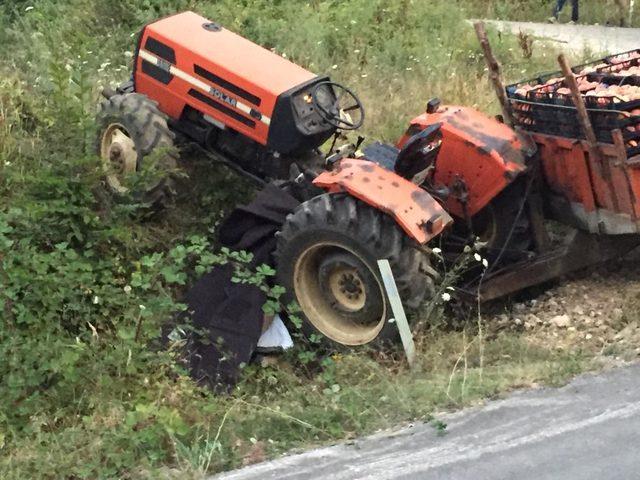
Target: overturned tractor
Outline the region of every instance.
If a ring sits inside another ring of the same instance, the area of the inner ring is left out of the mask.
[[[536,88],[502,87],[497,74],[493,76],[502,100],[504,119],[491,118],[470,108],[442,105],[436,99],[428,103],[426,112],[413,119],[396,145],[373,143],[359,150],[363,139],[335,148],[342,132],[359,128],[365,119],[362,103],[351,90],[323,76],[318,76],[190,11],[146,25],[139,36],[131,81],[106,92],[99,119],[98,151],[104,162],[106,183],[116,194],[126,191],[126,175],[139,169],[154,150],[167,170],[167,176],[141,193],[150,204],[163,204],[172,194],[173,142],[195,144],[210,156],[261,184],[274,180],[296,192],[300,205],[290,214],[278,235],[275,259],[279,281],[287,290],[287,298],[300,304],[306,333],[319,332],[339,345],[363,345],[393,336],[396,328],[388,322],[392,312],[375,261],[388,258],[405,306],[416,307],[434,294],[438,273],[429,252],[435,241],[443,251],[444,262],[453,262],[467,244],[479,242],[492,264],[480,284],[473,274],[464,277],[459,292],[489,300],[556,277],[568,271],[620,255],[639,244],[640,174],[634,170],[640,159],[631,148],[628,126],[634,122],[628,105],[594,127],[589,121],[599,104],[587,109],[578,91],[562,109],[563,118],[578,130],[543,129],[557,119],[557,103],[546,101],[552,91],[543,99],[534,98]],[[544,228],[548,218],[576,228],[562,245],[552,246]],[[604,60],[608,64],[638,62],[638,51]],[[572,89],[576,76],[568,70],[557,86]],[[319,149],[329,142],[327,154]],[[604,128],[610,135],[598,135]]]

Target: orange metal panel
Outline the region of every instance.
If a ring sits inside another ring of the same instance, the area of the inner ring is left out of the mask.
[[[270,51],[222,27],[217,31],[211,31],[202,27],[210,21],[192,12],[184,12],[158,21],[145,27],[140,44],[142,48],[149,36],[174,49],[176,60],[175,67],[234,100],[247,104],[266,117],[271,117],[278,96],[291,89],[316,77],[316,75]],[[229,107],[256,125],[250,126],[189,95],[191,89],[208,94],[182,78],[174,77],[168,85],[141,73],[142,57],[136,59],[136,90],[159,102],[161,110],[174,118],[179,118],[185,105],[189,105],[262,144],[267,144],[269,125],[254,118],[248,113]],[[219,83],[214,83],[196,73],[195,64],[260,99],[259,105],[254,105]],[[225,107],[230,106],[214,97],[213,99]]]
[[[603,165],[590,155],[586,143],[578,140],[533,133],[534,139],[538,145],[544,173],[548,186],[556,193],[563,196],[572,202],[582,204],[588,213],[599,209],[627,215],[636,220],[639,211],[638,197],[640,184],[640,171],[630,170],[626,172],[612,145],[601,144],[600,149]]]
[[[316,75],[278,55],[222,27],[219,31],[211,32],[202,27],[211,21],[191,11],[187,11],[158,21],[147,26],[149,33],[160,35],[171,45],[179,45],[192,55],[192,61],[197,59],[216,69],[215,73],[241,87],[256,89],[254,93],[260,97],[270,97],[274,99],[282,93],[315,77]]]
[[[628,178],[630,186],[630,198],[633,203],[637,218],[640,218],[640,170],[636,168],[626,168],[626,174]]]
[[[613,186],[613,191],[617,204],[617,208],[619,212],[630,215],[630,217],[635,219],[638,218],[636,201],[633,195],[629,177],[627,175],[624,168],[613,165],[612,158],[610,157],[606,157],[611,164],[611,182]]]
[[[470,215],[474,215],[487,205],[493,198],[522,172],[526,170],[525,159],[525,145],[515,131],[506,125],[471,108],[452,106],[446,106],[431,114],[424,113],[411,121],[412,125],[419,125],[423,128],[438,123],[442,123],[442,146],[436,164],[434,179],[436,183],[451,186],[456,178],[462,179],[468,188],[469,196],[467,211]],[[446,209],[459,217],[464,217],[463,206],[452,197],[445,203]],[[405,134],[398,143],[401,148],[409,137]]]
[[[563,196],[572,202],[582,204],[587,212],[592,212],[596,210],[597,206],[591,182],[590,165],[586,158],[582,145],[579,141],[558,137],[534,134],[533,137],[537,144],[544,174],[548,187],[555,193]]]
[[[391,215],[408,235],[419,243],[424,244],[442,232],[452,221],[451,217],[433,197],[416,185],[390,171],[370,161],[348,158],[343,160],[331,171],[321,173],[313,182],[317,186],[324,188],[331,192],[345,191],[366,203]]]

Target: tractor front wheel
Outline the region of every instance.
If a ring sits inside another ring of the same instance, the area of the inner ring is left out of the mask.
[[[377,259],[389,259],[404,306],[416,308],[425,296],[433,296],[433,281],[426,273],[427,257],[398,227],[391,217],[348,195],[341,194],[323,194],[303,203],[288,218],[278,236],[277,257],[278,282],[286,289],[286,301],[297,301],[302,311],[303,333],[308,336],[317,332],[339,345],[354,346],[394,339],[397,334],[397,326],[388,322],[391,312],[377,265]]]
[[[153,157],[156,170],[150,182],[142,186],[139,191],[133,192],[138,199],[150,204],[154,207],[163,206],[173,194],[170,172],[176,168],[176,155],[173,142],[174,134],[168,129],[166,116],[158,109],[157,104],[144,95],[137,93],[114,94],[102,103],[97,119],[98,129],[96,150],[102,161],[105,177],[105,182],[109,190],[116,195],[123,195],[129,192],[126,178],[142,169],[144,159]]]

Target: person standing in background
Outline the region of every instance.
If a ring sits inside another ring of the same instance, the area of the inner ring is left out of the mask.
[[[631,20],[632,14],[633,4],[634,4],[633,0],[615,0],[619,10],[619,25],[622,27],[626,26],[630,26],[629,24]]]
[[[566,3],[567,0],[557,0],[556,6],[554,7],[552,19],[551,17],[550,21],[554,22],[558,21],[560,13]],[[577,22],[579,19],[579,0],[571,0],[572,6],[572,17],[571,15],[572,22]]]

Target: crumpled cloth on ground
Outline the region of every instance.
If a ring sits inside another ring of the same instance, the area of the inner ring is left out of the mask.
[[[208,385],[218,392],[228,392],[236,384],[241,367],[250,361],[262,334],[264,317],[262,307],[266,300],[265,294],[256,286],[232,282],[234,267],[229,264],[216,267],[199,279],[187,293],[185,301],[187,308],[179,317],[178,323],[191,323],[194,329],[187,343],[187,360],[190,373],[198,382]],[[219,229],[219,237],[222,244],[232,250],[246,250],[254,255],[251,267],[267,264],[274,265],[272,255],[276,246],[275,233],[280,229],[286,218],[299,204],[297,200],[276,185],[268,184],[251,203],[237,208],[228,216]]]

